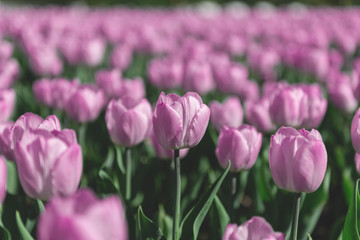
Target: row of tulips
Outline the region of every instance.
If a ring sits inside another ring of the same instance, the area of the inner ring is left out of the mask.
[[[251,9],[235,4],[228,8],[204,11],[197,9],[141,10],[137,9],[35,8],[0,8],[0,138],[1,164],[0,198],[3,204],[0,226],[2,236],[15,239],[22,237],[28,239],[35,235],[40,239],[224,239],[284,239],[287,233],[291,239],[305,239],[307,232],[311,233],[319,222],[314,234],[320,238],[335,239],[342,233],[344,239],[356,239],[356,210],[352,190],[355,175],[353,143],[356,153],[356,166],[360,166],[359,113],[350,121],[357,106],[360,94],[358,43],[360,39],[357,29],[359,9]],[[291,201],[287,192],[295,192],[294,209],[290,226]],[[322,232],[327,225],[326,217],[334,227],[333,233]],[[174,159],[170,162],[159,162],[157,158]],[[301,205],[303,217],[298,219]],[[334,196],[340,192],[345,199]],[[22,189],[16,186],[18,178]],[[42,209],[43,200],[47,208]]]

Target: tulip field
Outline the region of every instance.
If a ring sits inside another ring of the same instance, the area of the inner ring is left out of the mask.
[[[360,8],[310,7],[299,5],[251,8],[238,2],[222,6],[206,5],[202,8],[191,6],[168,8],[88,8],[83,6],[61,7],[11,7],[0,4],[0,239],[9,240],[162,240],[167,239],[180,240],[255,240],[360,239],[360,196],[358,179],[360,171]]]

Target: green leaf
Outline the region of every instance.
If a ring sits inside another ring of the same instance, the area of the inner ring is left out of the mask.
[[[141,239],[146,240],[160,240],[165,239],[162,232],[160,228],[154,224],[152,220],[151,220],[144,214],[141,206],[139,206],[138,209],[138,216],[137,214],[138,221],[138,225]]]
[[[9,231],[1,224],[0,227],[0,239],[7,240],[11,240],[11,235]]]
[[[20,234],[21,235],[23,240],[34,240],[30,234],[27,230],[23,223],[21,219],[21,217],[18,211],[16,211],[16,220],[17,224]]]
[[[39,213],[40,214],[44,212],[45,210],[43,202],[41,200],[37,199],[36,202],[37,200],[37,206]]]
[[[14,161],[10,161],[6,160],[7,170],[7,192],[11,194],[16,195],[18,192],[19,185],[18,182],[18,177],[16,165]]]
[[[360,208],[359,210],[360,204],[359,187],[359,183],[360,179],[356,180],[356,184],[353,192],[353,196],[350,202],[350,204],[347,215],[345,221],[342,238],[344,240],[355,240],[360,239],[359,230],[359,226]]]
[[[312,238],[310,234],[308,232],[307,234],[308,240],[312,240]]]
[[[108,149],[108,153],[106,158],[102,165],[101,164],[101,169],[105,169],[103,168],[109,169],[113,166],[114,156],[114,151],[112,147],[109,147]]]
[[[216,194],[220,187],[225,177],[229,171],[231,165],[230,160],[228,166],[222,175],[215,181],[204,195],[200,199],[197,203],[189,212],[185,217],[182,222],[180,227],[181,235],[180,239],[188,240],[191,239],[197,239],[200,227],[216,195]]]
[[[227,212],[220,199],[216,196],[215,195],[214,201],[212,205],[211,212],[211,220],[212,228],[214,231],[215,235],[215,239],[221,239],[224,233],[226,228],[230,221],[230,218]]]
[[[115,184],[113,180],[108,174],[108,173],[101,169],[100,169],[98,174],[101,180],[102,180],[102,184],[105,192],[110,193],[115,193],[120,194],[120,191],[116,184]]]
[[[123,161],[121,148],[119,146],[115,146],[116,152],[116,160],[119,168],[122,174],[125,174],[125,167]]]

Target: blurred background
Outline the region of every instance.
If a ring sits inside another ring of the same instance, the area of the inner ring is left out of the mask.
[[[13,4],[40,4],[73,5],[105,6],[120,5],[132,6],[151,7],[170,7],[178,5],[193,4],[197,4],[205,1],[200,0],[80,0],[82,1],[76,0],[0,0],[0,3]],[[319,6],[327,5],[336,6],[347,6],[358,5],[360,4],[360,0],[297,0],[296,2],[308,5]],[[295,2],[290,0],[271,0],[266,2],[273,4],[277,6],[285,5]],[[244,0],[240,2],[242,2],[252,6],[265,1],[251,0]],[[230,2],[234,2],[234,0],[213,0],[212,2],[217,3],[222,5],[226,4]]]

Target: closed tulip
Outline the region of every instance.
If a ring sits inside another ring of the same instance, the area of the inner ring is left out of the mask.
[[[76,191],[80,181],[82,172],[82,155],[81,148],[76,139],[76,133],[70,129],[48,131],[40,129],[30,130],[25,131],[21,139],[16,143],[14,151],[20,182],[26,194],[31,197],[44,200],[48,200],[52,197],[57,196],[67,196],[72,194]]]
[[[122,76],[121,72],[117,69],[112,69],[114,70],[102,70],[97,72],[95,78],[97,86],[104,91],[105,94],[109,99],[114,98],[120,97],[120,96],[122,89]]]
[[[190,60],[185,67],[184,77],[183,84],[184,89],[188,91],[195,91],[199,93],[200,94],[205,94],[215,89],[216,85],[216,84],[213,78],[212,71],[210,63],[206,62],[207,61]]]
[[[356,153],[355,154],[355,159],[354,157],[356,169],[359,174],[360,174],[360,154]]]
[[[50,132],[54,130],[60,131],[61,129],[60,123],[56,116],[52,115],[48,116],[45,120],[39,116],[35,114],[31,113],[25,113],[16,120],[14,124],[10,123],[5,124],[4,128],[0,132],[0,151],[5,155],[8,160],[14,160],[14,149],[16,144],[22,137],[25,131],[30,129],[34,130],[37,129],[41,129]]]
[[[161,59],[155,59],[150,62],[148,69],[148,73],[151,83],[159,88],[164,89],[168,89],[175,88],[181,85],[183,78],[183,74],[184,68],[182,59],[179,56],[178,58],[174,57],[169,57]]]
[[[351,128],[351,133],[352,143],[354,148],[356,152],[360,154],[360,107],[356,112],[353,118]]]
[[[270,98],[268,97],[263,97],[262,99],[255,101],[250,100],[245,102],[245,109],[246,113],[245,115],[248,122],[252,125],[256,127],[259,131],[264,132],[270,132],[274,130],[275,126],[271,119],[269,110],[270,106]]]
[[[223,126],[227,126],[236,128],[240,126],[242,124],[243,120],[243,111],[242,106],[240,100],[236,97],[229,97],[229,98],[225,100],[223,104],[219,103],[220,102],[214,101],[210,102],[211,117],[211,121],[212,123],[219,132]]]
[[[216,155],[221,166],[221,167],[226,168],[230,159],[231,164],[230,171],[237,172],[243,170],[247,170],[251,168],[254,164],[256,160],[259,153],[262,141],[262,134],[260,133],[252,126],[244,124],[237,128],[223,127],[220,133],[218,143],[216,150]]]
[[[4,200],[4,199],[6,195],[7,176],[7,170],[5,158],[2,156],[0,156],[0,206]]]
[[[127,69],[130,65],[132,60],[133,50],[129,45],[123,44],[125,45],[119,45],[115,47],[111,54],[110,59],[111,66],[118,69],[123,70]]]
[[[271,226],[264,218],[260,217],[252,217],[251,219],[244,223],[239,226],[235,224],[229,224],[226,229],[224,234],[222,240],[266,240],[264,239],[273,240],[285,240],[285,234],[279,232],[275,232]]]
[[[128,236],[127,223],[125,217],[125,213],[120,199],[116,196],[110,196],[103,199],[99,199],[93,194],[91,190],[84,189],[78,191],[73,195],[66,198],[55,197],[46,205],[44,213],[40,216],[37,230],[38,240],[68,240],[72,239],[81,240],[127,240]]]
[[[313,128],[310,132],[304,129],[299,130],[289,127],[281,127],[271,138],[269,154],[269,161],[271,173],[274,181],[277,186],[291,192],[303,192],[310,193],[316,191],[322,182],[326,171],[327,163],[327,154],[326,149],[319,132]]]
[[[116,144],[122,146],[128,147],[136,145],[144,140],[148,136],[150,129],[151,125],[151,121],[152,111],[151,106],[147,99],[143,99],[139,101],[128,96],[117,100],[112,99],[107,108],[105,117],[108,130],[112,140]]]
[[[3,89],[5,90],[0,90],[0,122],[4,122],[8,120],[12,114],[15,106],[15,91],[12,89]]]
[[[122,82],[122,86],[121,95],[120,93],[119,97],[131,96],[130,97],[137,100],[140,100],[144,98],[146,94],[144,82],[143,82],[142,78],[138,77],[137,77],[133,79],[124,79],[124,81]]]
[[[166,95],[162,92],[159,97],[156,106],[153,117],[154,132],[160,144],[167,149],[175,149],[190,148],[196,146],[202,138],[206,130],[209,120],[210,114],[210,110],[202,101],[201,97],[196,92],[189,92],[181,97],[173,93]]]
[[[95,120],[99,115],[102,109],[105,102],[105,97],[103,91],[95,88],[94,86],[88,85],[82,85],[76,90],[68,100],[65,107],[65,110],[68,115],[75,120],[80,123],[89,122]]]
[[[53,86],[53,81],[49,79],[42,79],[34,82],[32,87],[33,89],[33,93],[36,100],[40,103],[44,104],[48,106],[52,106],[53,104],[53,96],[52,92]]]

